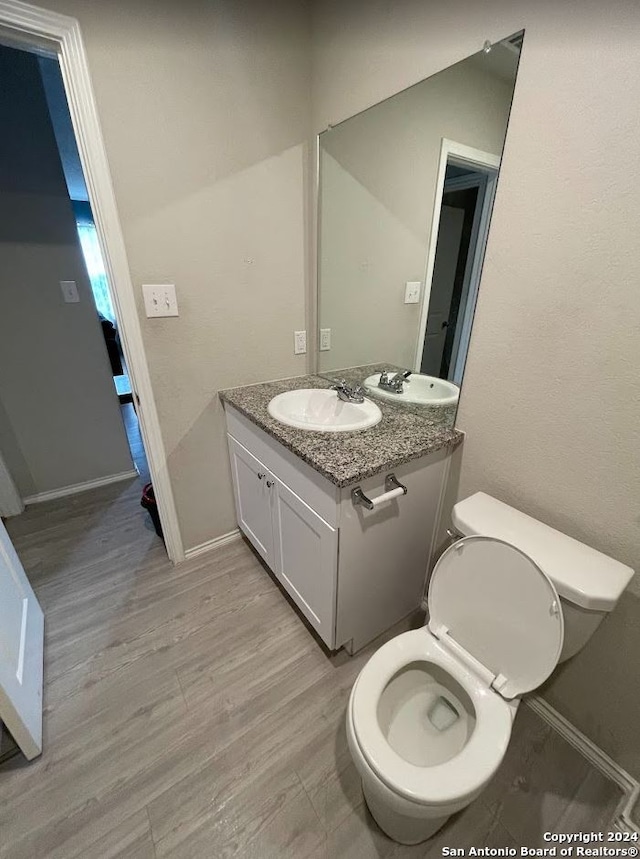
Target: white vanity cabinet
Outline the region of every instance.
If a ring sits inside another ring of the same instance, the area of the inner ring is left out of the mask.
[[[407,494],[373,510],[352,503],[351,487],[339,488],[225,402],[230,460],[238,526],[326,645],[331,651],[344,645],[352,653],[420,606],[448,459],[443,450],[392,470],[397,478],[407,489]],[[386,472],[358,484],[370,498],[384,493]]]
[[[228,438],[238,525],[296,603],[312,626],[329,647],[333,646],[335,623],[335,590],[337,559],[337,530],[326,522],[243,445],[230,434]]]

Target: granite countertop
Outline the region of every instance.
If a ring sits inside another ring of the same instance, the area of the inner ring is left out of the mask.
[[[345,487],[443,448],[456,446],[464,435],[454,428],[452,413],[448,410],[438,418],[435,414],[431,416],[420,415],[373,398],[383,414],[379,425],[363,431],[330,433],[302,430],[282,424],[268,414],[267,405],[273,397],[288,390],[310,388],[329,388],[331,380],[315,375],[306,375],[297,377],[224,390],[219,392],[220,399],[233,407],[338,487]],[[362,370],[353,367],[351,372],[340,371],[330,375],[344,378]],[[369,374],[377,370],[368,367]]]

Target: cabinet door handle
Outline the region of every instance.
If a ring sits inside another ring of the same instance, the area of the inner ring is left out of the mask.
[[[266,476],[262,473],[257,473],[257,476],[259,480],[261,480]]]
[[[273,482],[269,480],[267,480],[266,484],[268,488],[271,488],[273,486]]]

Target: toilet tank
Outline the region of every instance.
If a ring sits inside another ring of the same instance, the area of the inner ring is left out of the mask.
[[[564,661],[582,649],[602,620],[614,607],[633,575],[631,568],[515,509],[482,492],[478,492],[456,504],[453,509],[452,520],[455,529],[462,536],[482,535],[496,538],[512,544],[529,556],[553,582],[561,600],[565,624],[564,644],[559,661]]]

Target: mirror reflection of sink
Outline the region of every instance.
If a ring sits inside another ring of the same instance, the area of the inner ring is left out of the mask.
[[[367,399],[362,403],[344,402],[338,398],[336,391],[324,389],[300,389],[285,392],[274,397],[268,404],[268,411],[270,416],[283,424],[304,430],[324,432],[343,432],[367,429],[379,423],[382,417],[382,413],[376,404]]]
[[[459,391],[458,387],[449,381],[426,375],[418,374],[413,374],[403,383],[403,393],[396,393],[378,387],[380,373],[365,378],[364,385],[368,392],[391,402],[416,404],[432,406],[447,406],[454,405],[458,402]]]

